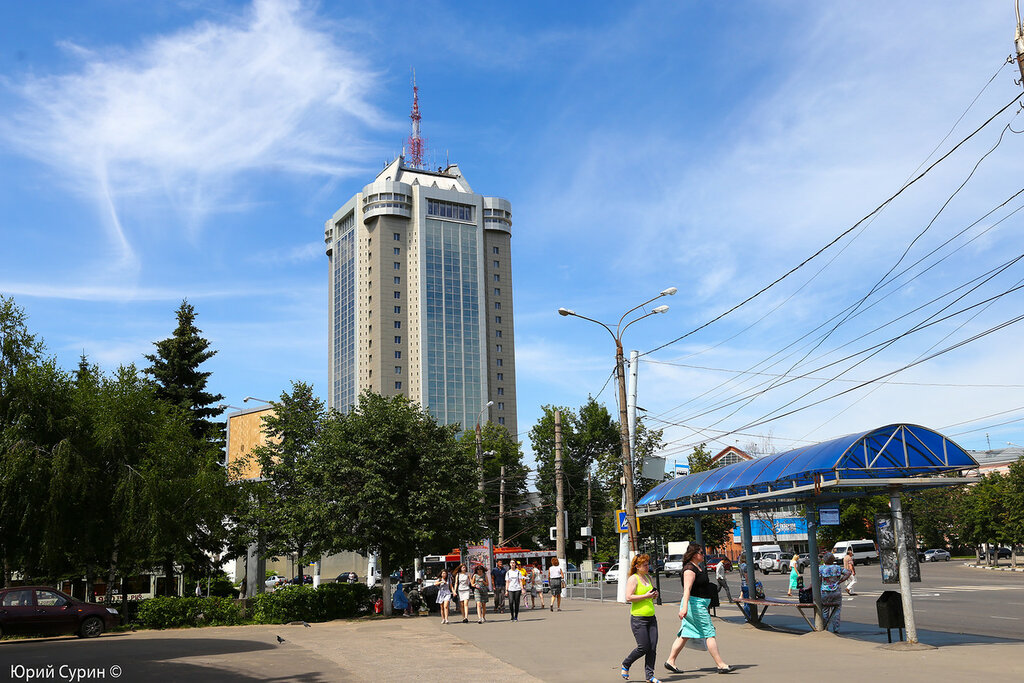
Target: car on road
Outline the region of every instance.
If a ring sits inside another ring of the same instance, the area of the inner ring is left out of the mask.
[[[939,561],[948,561],[951,559],[951,555],[948,551],[941,549],[929,549],[924,552],[924,561],[932,562]]]
[[[605,575],[612,565],[612,563],[606,562],[598,562],[594,564],[594,571],[599,572],[603,575]]]
[[[357,573],[353,571],[354,572],[343,572],[336,577],[335,582],[338,583],[358,583],[358,577]]]
[[[265,582],[265,587],[272,590],[280,586],[288,583],[288,581],[284,576],[275,575],[268,578]]]
[[[983,549],[981,552],[981,557],[992,557],[994,556],[998,559],[1009,559],[1012,555],[1011,549],[1007,547],[999,547],[998,549],[994,548],[989,548],[987,554]]]
[[[719,555],[713,555],[706,558],[707,569],[710,571],[716,570],[719,563],[724,561],[725,565],[724,570],[728,572],[732,570],[733,565],[731,560],[727,557]]]
[[[0,636],[15,634],[75,634],[82,638],[95,637],[119,624],[120,616],[115,608],[78,600],[54,588],[43,586],[20,586],[0,590]]]
[[[664,569],[665,575],[681,574],[683,565],[683,554],[669,554],[666,559]]]
[[[619,568],[619,564],[615,562],[605,573],[605,581],[608,583],[616,583],[618,580]]]
[[[762,573],[767,575],[773,572],[785,573],[789,573],[789,561],[784,559],[781,552],[768,552],[763,554],[758,562],[758,566]]]

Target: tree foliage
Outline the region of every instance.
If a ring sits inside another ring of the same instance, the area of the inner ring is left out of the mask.
[[[614,490],[619,491],[619,479],[621,475],[621,459],[617,475],[612,473],[614,468],[612,463],[619,455],[621,449],[618,423],[614,421],[605,406],[588,397],[587,402],[577,412],[565,407],[557,408],[561,413],[562,463],[564,490],[564,505],[569,517],[566,539],[567,555],[578,559],[585,554],[575,550],[576,530],[587,524],[587,473],[593,471],[597,474],[591,477],[591,515],[595,534],[600,538],[611,538],[616,528],[614,513],[619,504],[609,499],[609,479],[614,478]],[[555,447],[554,414],[556,406],[542,406],[543,414],[530,431],[530,437],[537,464],[537,486],[542,506],[538,525],[543,537],[549,526],[555,526],[556,518]]]
[[[504,536],[510,543],[527,547],[535,547],[533,540],[538,525],[536,511],[529,506],[528,497],[530,470],[523,461],[523,454],[520,443],[508,431],[504,426],[489,422],[481,426],[481,450],[483,454],[483,476],[485,484],[485,519],[490,534],[497,542],[498,518],[501,484],[501,467],[505,466],[505,513]],[[476,462],[476,431],[466,429],[459,438],[460,447]]]
[[[245,517],[246,526],[253,530],[249,537],[259,542],[264,550],[270,554],[294,553],[299,564],[320,557],[327,544],[325,510],[322,497],[327,473],[323,451],[317,448],[326,413],[323,402],[314,395],[312,387],[304,382],[293,382],[291,391],[282,393],[279,400],[271,403],[272,410],[262,420],[267,443],[254,449],[252,455],[259,463],[262,480],[252,486],[251,501]]]
[[[386,397],[366,391],[347,414],[332,413],[324,424],[314,455],[329,467],[321,500],[331,525],[332,551],[357,550],[379,553],[385,595],[390,589],[390,568],[425,552],[446,552],[456,545],[479,538],[482,530],[475,460],[455,439],[455,426],[440,425],[430,413],[402,396]],[[385,600],[385,613],[390,613],[390,601]]]
[[[40,359],[42,345],[24,329],[24,315],[7,298],[0,302],[0,327],[3,331],[3,391],[0,400],[0,555],[4,559],[6,581],[15,568],[26,578],[54,581],[66,578],[115,578],[155,567],[208,563],[207,555],[222,546],[223,514],[230,504],[224,473],[208,441],[192,437],[190,417],[184,410],[157,397],[157,387],[141,378],[133,365],[124,366],[107,376],[83,356],[74,374],[62,371],[53,358]]]
[[[210,420],[224,411],[214,405],[225,398],[220,394],[212,394],[206,390],[211,373],[200,369],[201,365],[216,354],[195,324],[196,313],[194,308],[187,300],[183,300],[176,313],[177,325],[171,337],[155,342],[156,352],[145,356],[151,365],[144,371],[151,376],[157,387],[157,397],[186,411],[191,416],[190,427],[194,438],[212,441],[218,449],[223,447],[223,425]]]

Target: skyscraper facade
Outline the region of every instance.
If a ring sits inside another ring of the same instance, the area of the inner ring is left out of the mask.
[[[350,199],[325,223],[325,243],[329,266],[330,301],[329,366],[329,406],[345,412],[365,388],[386,395],[403,394],[425,406],[441,422],[472,430],[478,417],[503,425],[514,437],[517,433],[511,256],[511,205],[506,199],[476,194],[455,164],[436,172],[408,166],[400,156],[379,173],[375,180]]]

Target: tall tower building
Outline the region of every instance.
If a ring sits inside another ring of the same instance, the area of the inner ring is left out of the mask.
[[[325,224],[325,241],[330,273],[329,406],[345,412],[365,388],[385,395],[404,394],[429,409],[440,422],[472,429],[489,400],[494,404],[483,411],[481,419],[503,425],[514,437],[517,433],[511,254],[511,203],[503,198],[475,194],[455,163],[435,172],[409,165],[403,155],[386,166],[373,181],[345,203]]]

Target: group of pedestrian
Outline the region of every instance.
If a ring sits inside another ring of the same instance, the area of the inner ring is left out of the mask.
[[[717,596],[717,589],[711,582],[704,567],[704,549],[693,542],[684,553],[682,574],[683,594],[678,615],[681,623],[663,667],[672,673],[683,673],[676,665],[681,652],[689,639],[702,639],[715,662],[718,673],[730,673],[734,670],[720,657],[716,636],[716,631],[709,612],[713,597]],[[621,677],[628,680],[631,664],[644,657],[645,679],[649,683],[662,683],[654,676],[657,659],[658,627],[653,601],[659,596],[650,577],[650,557],[643,553],[632,558],[626,586],[626,599],[630,604],[630,626],[637,645],[622,662]]]
[[[541,610],[544,608],[543,575],[538,562],[531,564],[521,564],[515,559],[510,560],[508,569],[499,558],[489,573],[483,565],[477,565],[471,574],[464,563],[452,574],[445,568],[434,582],[438,589],[436,601],[440,607],[442,624],[450,624],[451,603],[456,602],[462,614],[462,623],[469,623],[469,604],[471,596],[476,603],[477,623],[486,623],[487,607],[490,595],[494,598],[494,613],[504,614],[507,601],[511,621],[518,622],[524,594],[530,599],[530,610],[535,609],[539,597]],[[564,571],[557,558],[552,558],[548,573],[551,596],[551,611],[555,610],[556,601],[561,612],[561,593]]]

